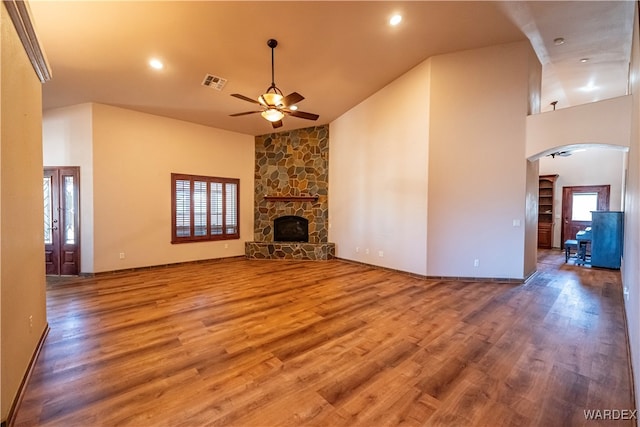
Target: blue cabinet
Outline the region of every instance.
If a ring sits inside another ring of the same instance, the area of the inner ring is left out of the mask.
[[[623,212],[611,211],[592,211],[591,265],[595,267],[601,267],[615,269],[619,269],[621,265],[623,238]]]

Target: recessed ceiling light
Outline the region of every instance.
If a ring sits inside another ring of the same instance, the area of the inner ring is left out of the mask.
[[[153,68],[159,70],[163,68],[164,67],[163,63],[159,60],[154,58],[149,61],[149,65]]]
[[[556,38],[553,41],[555,45],[560,45],[564,44],[565,41],[564,38],[560,37]]]
[[[398,14],[396,14],[392,16],[389,21],[389,24],[393,26],[397,26],[402,20],[402,16]]]
[[[589,61],[589,58],[581,58],[580,61],[581,63],[585,63]]]

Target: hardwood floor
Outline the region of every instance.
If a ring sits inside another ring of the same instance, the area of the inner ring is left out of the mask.
[[[169,267],[133,273],[52,281],[47,288],[50,331],[15,419],[15,426],[299,426],[467,426],[530,426],[610,425],[611,421],[586,421],[585,410],[634,410],[619,272],[566,265],[561,251],[541,251],[539,273],[525,285],[478,282],[431,281],[342,261],[304,262],[234,260]],[[635,420],[620,420],[615,425],[635,425]]]

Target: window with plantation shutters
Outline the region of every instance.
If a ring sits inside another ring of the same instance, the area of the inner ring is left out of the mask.
[[[172,243],[194,242],[212,240],[239,239],[239,179],[199,176],[180,174],[172,174]]]

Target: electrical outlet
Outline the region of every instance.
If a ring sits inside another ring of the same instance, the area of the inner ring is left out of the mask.
[[[360,248],[358,247],[357,246],[355,250],[357,254],[358,253],[360,252]]]
[[[379,251],[378,253],[379,257],[383,257],[384,255],[383,251]]]
[[[125,259],[125,254],[126,253],[122,252],[119,254],[119,258],[121,259]]]
[[[475,259],[474,262],[474,267],[479,267],[479,259]]]
[[[33,329],[33,317],[31,314],[29,317],[29,330],[32,331]]]
[[[365,254],[369,254],[369,248],[366,248],[365,250]]]
[[[224,246],[225,249],[228,249],[229,246],[228,243],[225,243]]]

